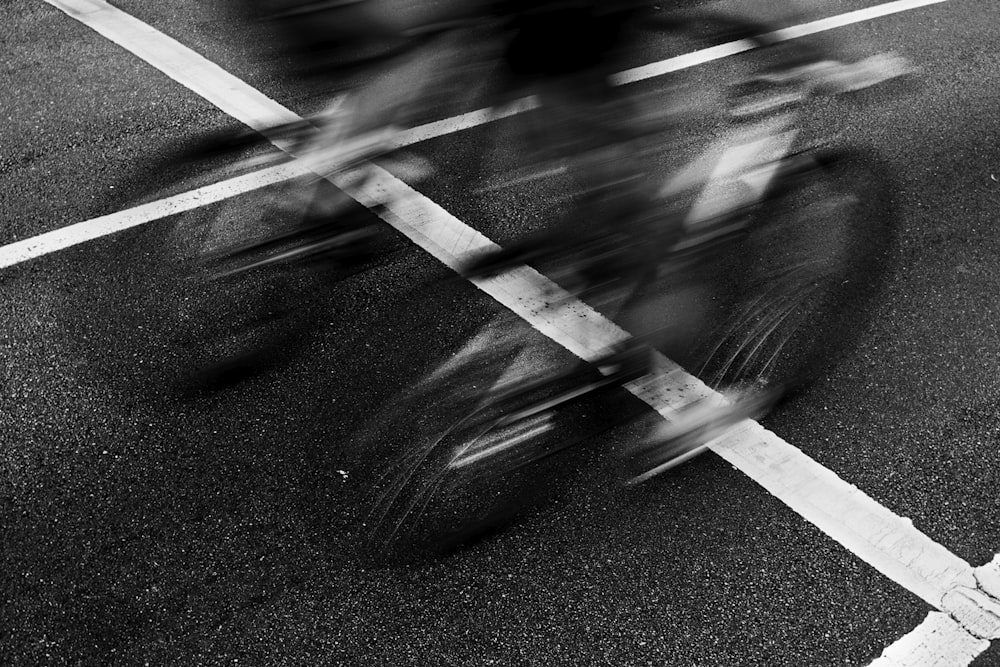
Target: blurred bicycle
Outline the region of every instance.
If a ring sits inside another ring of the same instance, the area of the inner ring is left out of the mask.
[[[624,482],[638,484],[706,450],[709,443],[745,419],[763,416],[782,398],[812,382],[832,360],[851,347],[886,271],[894,230],[887,170],[874,155],[843,147],[825,147],[802,140],[799,123],[807,103],[819,95],[852,92],[901,73],[903,64],[889,58],[891,76],[874,76],[869,62],[852,72],[801,45],[772,42],[769,30],[727,17],[702,14],[681,19],[663,18],[652,23],[658,30],[735,35],[771,52],[770,65],[730,88],[729,128],[647,196],[645,173],[624,162],[636,162],[645,134],[607,134],[604,142],[590,139],[561,154],[585,183],[565,219],[543,233],[468,262],[464,275],[481,278],[533,265],[567,291],[557,297],[569,308],[580,299],[614,318],[630,334],[581,367],[552,369],[525,362],[525,340],[498,334],[431,372],[427,378],[376,416],[372,429],[380,438],[411,431],[413,421],[439,405],[438,428],[407,449],[376,487],[370,539],[373,552],[398,556],[446,551],[496,529],[546,495],[552,458],[579,442],[579,435],[560,426],[559,414],[571,404],[625,385],[647,383],[677,367],[656,368],[660,351],[723,394],[698,401],[623,454]],[[544,161],[517,175],[517,182],[552,169]]]
[[[502,187],[564,173],[570,182],[568,213],[545,232],[465,264],[464,275],[483,278],[530,264],[556,280],[563,306],[582,299],[613,318],[629,333],[585,365],[566,370],[521,366],[525,342],[492,327],[485,345],[440,367],[378,414],[368,439],[383,447],[413,437],[413,416],[434,403],[433,424],[418,442],[406,442],[374,487],[368,546],[379,553],[398,555],[447,550],[510,520],[543,488],[535,465],[576,444],[556,427],[559,412],[577,400],[657,375],[657,355],[663,352],[725,395],[720,401],[703,401],[626,454],[626,478],[636,484],[704,450],[706,443],[740,420],[765,414],[781,397],[811,381],[857,335],[856,317],[876,295],[893,233],[886,171],[872,155],[810,144],[800,136],[801,113],[818,94],[848,92],[896,75],[904,68],[893,57],[849,66],[829,59],[804,43],[781,42],[767,28],[720,15],[659,13],[638,2],[573,2],[525,4],[511,13],[464,11],[402,31],[388,30],[388,44],[360,60],[380,73],[304,122],[273,128],[266,134],[285,154],[265,150],[262,136],[236,132],[207,138],[171,161],[183,171],[198,163],[226,174],[288,168],[292,174],[259,191],[252,205],[229,206],[177,224],[175,242],[189,262],[191,289],[178,311],[197,386],[222,386],[260,372],[291,353],[313,327],[308,301],[332,274],[342,277],[379,254],[380,228],[339,187],[371,177],[369,165],[380,161],[412,183],[431,176],[434,167],[401,151],[399,139],[448,72],[468,52],[460,37],[470,31],[491,36],[502,75],[486,96],[497,107],[533,94],[518,123],[532,146],[522,167],[493,186]],[[648,165],[675,119],[609,83],[616,57],[629,50],[625,32],[641,28],[706,44],[732,38],[752,40],[762,55],[747,65],[753,70],[730,89],[728,130],[665,181]],[[574,29],[569,60],[532,60],[548,52],[545,39],[566,27]]]

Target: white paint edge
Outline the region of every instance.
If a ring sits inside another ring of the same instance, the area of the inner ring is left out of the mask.
[[[989,647],[990,641],[975,637],[967,632],[955,621],[942,612],[931,612],[920,625],[885,649],[879,658],[872,662],[868,667],[967,667],[975,658]]]
[[[975,575],[979,588],[994,598],[1000,599],[1000,554],[996,554],[990,562],[975,569]]]

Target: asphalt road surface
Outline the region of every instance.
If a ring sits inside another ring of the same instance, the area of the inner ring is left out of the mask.
[[[166,313],[187,296],[174,279],[183,231],[226,206],[255,208],[250,194],[30,256],[13,253],[0,273],[0,663],[16,665],[869,665],[886,651],[879,665],[1000,665],[1000,653],[988,643],[1000,635],[995,568],[986,567],[1000,547],[1000,500],[997,210],[1000,199],[999,4],[946,0],[830,28],[821,39],[904,55],[919,68],[918,82],[906,89],[817,104],[805,130],[880,153],[893,182],[901,232],[890,279],[857,348],[839,360],[817,384],[767,418],[764,425],[797,452],[792,458],[834,488],[817,512],[808,487],[781,491],[729,456],[708,453],[626,494],[611,481],[612,452],[644,435],[656,414],[622,396],[577,406],[566,421],[586,442],[542,483],[553,491],[546,504],[496,535],[451,555],[410,565],[379,565],[358,554],[373,480],[391,459],[358,436],[423,373],[446,359],[505,308],[386,224],[377,259],[339,282],[314,287],[316,330],[293,363],[235,387],[208,395],[180,396],[169,380],[184,358]],[[87,24],[109,14],[100,1],[7,0],[3,5],[0,123],[0,256],[15,243],[152,200],[175,174],[162,167],[171,150],[203,132],[234,126],[251,103],[218,90],[191,91],[192,66],[167,76],[147,61],[176,56],[160,49],[137,55]],[[501,245],[545,223],[558,196],[558,181],[483,193],[504,161],[516,159],[505,120],[469,129],[453,129],[409,148],[436,170],[416,187],[423,197]],[[284,75],[270,55],[266,33],[206,3],[119,1],[114,7],[161,31],[298,115],[315,111],[327,97],[313,83]],[[682,100],[692,111],[669,159],[690,155],[716,132],[714,85],[739,67],[724,57],[635,85]],[[460,85],[423,120],[435,121],[477,108],[473,86]],[[695,47],[653,38],[636,48],[635,65],[661,62]],[[516,318],[505,325],[534,340],[546,360],[569,365],[573,355]],[[837,17],[881,4],[870,0],[836,0],[824,4],[821,16]],[[780,482],[785,469],[762,449],[761,475]],[[881,542],[866,526],[883,509],[892,527]],[[640,419],[616,426],[609,411],[637,408]],[[186,173],[185,188],[210,184],[211,173]],[[955,566],[939,590],[934,562]],[[223,111],[212,97],[236,100]]]

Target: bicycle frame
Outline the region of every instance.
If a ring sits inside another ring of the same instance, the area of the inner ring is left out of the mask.
[[[745,223],[744,213],[765,201],[791,156],[801,154],[805,149],[795,149],[800,132],[796,125],[800,114],[796,104],[808,96],[808,81],[800,78],[792,90],[776,90],[769,98],[751,105],[731,106],[734,126],[667,178],[657,193],[659,200],[667,206],[684,194],[694,193],[693,203],[683,212],[684,238],[669,248],[669,252],[680,254],[710,244],[717,239],[739,232]],[[608,386],[611,373],[599,367],[605,378],[594,381],[585,381],[575,389],[560,392],[550,399],[500,420],[498,424],[512,422],[522,415],[545,412],[584,395]],[[502,399],[518,392],[518,382],[513,380],[508,369],[485,394],[495,399]],[[640,285],[635,283],[625,295],[619,294],[615,300],[624,304]],[[545,382],[522,379],[522,386],[527,392]],[[571,375],[550,370],[541,374],[550,378]],[[474,362],[474,353],[467,360]]]

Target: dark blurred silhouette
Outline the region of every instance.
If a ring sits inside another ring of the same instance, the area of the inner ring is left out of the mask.
[[[669,152],[670,108],[652,109],[612,79],[637,41],[637,32],[652,25],[671,26],[671,4],[632,0],[450,0],[339,0],[308,2],[300,0],[248,0],[248,14],[272,27],[294,74],[325,82],[341,92],[301,130],[293,155],[315,175],[363,178],[366,162],[394,152],[394,135],[416,122],[439,90],[446,88],[468,63],[471,36],[491,42],[495,81],[490,102],[500,104],[530,96],[534,107],[519,119],[525,147],[517,173],[498,176],[518,183],[556,173],[566,174],[569,189],[561,217],[540,233],[468,261],[461,270],[465,276],[489,276],[529,263],[561,259],[563,286],[587,298],[630,293],[617,318],[634,339],[608,353],[609,366],[628,365],[628,376],[648,370],[652,358],[646,346],[682,360],[691,341],[708,330],[707,308],[718,296],[710,273],[717,234],[710,229],[733,214],[692,220],[676,213],[653,160]],[[764,81],[766,104],[784,104],[781,88],[842,92],[864,87],[906,71],[904,60],[880,53],[850,64],[837,59],[827,39],[799,43]],[[307,215],[301,227],[302,247],[281,257],[295,261],[300,255],[343,263],[353,250],[364,252],[367,235],[354,224],[345,235],[335,211],[325,216]],[[266,347],[241,351],[219,364],[219,377],[243,379],[281,347],[280,326],[270,321]],[[736,19],[740,37],[773,45],[767,26]],[[786,11],[768,4],[770,15],[802,16],[791,3]],[[315,192],[288,198],[317,209]],[[668,284],[642,289],[657,276],[669,275]],[[774,128],[764,127],[760,136],[776,135]],[[772,405],[773,394],[758,404]],[[675,255],[683,260],[664,266]]]

